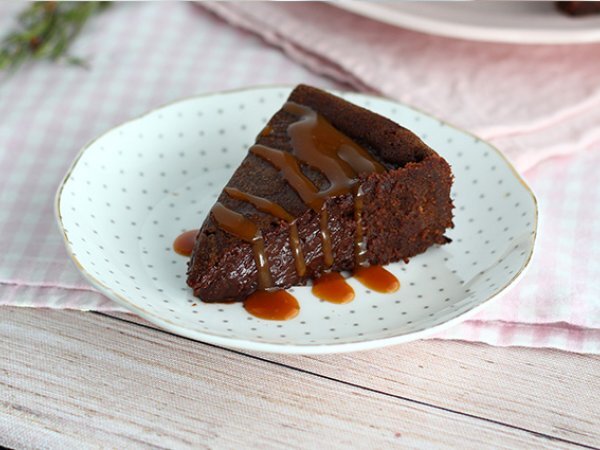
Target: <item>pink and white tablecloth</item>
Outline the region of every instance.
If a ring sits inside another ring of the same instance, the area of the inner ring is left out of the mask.
[[[600,235],[600,104],[600,45],[555,47],[484,44],[434,37],[382,25],[324,4],[211,3],[199,5],[184,3],[118,3],[88,24],[71,51],[90,60],[90,70],[41,62],[23,68],[14,75],[0,74],[0,305],[108,310],[121,310],[86,283],[68,259],[53,219],[53,196],[58,183],[80,147],[100,133],[153,107],[188,95],[249,85],[302,82],[324,87],[349,87],[377,92],[413,104],[483,136],[504,151],[525,176],[540,200],[541,226],[537,252],[527,276],[514,289],[473,318],[445,332],[437,338],[478,341],[498,345],[549,347],[600,354],[600,244],[595,236]],[[21,2],[0,3],[0,30],[8,30]]]

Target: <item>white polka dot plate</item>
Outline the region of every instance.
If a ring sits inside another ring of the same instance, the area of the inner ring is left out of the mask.
[[[250,316],[240,304],[206,304],[193,297],[185,283],[187,259],[174,253],[171,242],[183,231],[198,228],[221,190],[268,119],[281,107],[291,87],[266,87],[201,96],[178,101],[114,128],[82,149],[59,188],[56,204],[57,218],[71,257],[88,280],[108,297],[150,321],[174,333],[223,346],[283,353],[327,353],[369,349],[425,337],[468,317],[489,300],[499,295],[522,274],[532,255],[537,225],[537,209],[534,195],[501,154],[490,145],[431,116],[389,100],[361,94],[341,93],[344,98],[388,117],[413,131],[450,162],[454,173],[455,228],[447,232],[453,243],[431,249],[407,263],[396,263],[386,267],[401,281],[401,289],[392,295],[369,292],[353,279],[348,280],[356,292],[355,301],[340,305],[320,301],[311,294],[310,287],[295,287],[292,292],[302,306],[298,317],[285,322],[265,321]]]

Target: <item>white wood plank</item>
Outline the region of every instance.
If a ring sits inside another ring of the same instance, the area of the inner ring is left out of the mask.
[[[574,354],[558,351],[522,348],[499,348],[481,344],[441,341],[422,341],[386,349],[349,355],[337,355],[313,357],[281,356],[274,355],[273,360],[343,380],[401,396],[426,402],[447,408],[592,446],[600,446],[600,359],[596,356]]]
[[[583,355],[559,351],[522,348],[499,348],[486,345],[452,341],[435,341],[427,340],[371,351],[337,355],[315,356],[272,355],[253,353],[266,359],[373,389],[481,417],[591,446],[600,446],[600,357],[592,355]],[[115,314],[116,317],[152,326],[149,322],[129,314]]]
[[[62,433],[65,448],[75,439],[86,445],[119,448],[138,446],[177,448],[271,448],[360,447],[387,448],[400,445],[409,448],[530,448],[550,445],[555,448],[568,448],[566,444],[523,431],[360,389],[320,377],[145,328],[89,313],[0,308],[0,444],[29,448],[39,447],[40,439],[24,440],[22,435],[35,429],[45,433]]]

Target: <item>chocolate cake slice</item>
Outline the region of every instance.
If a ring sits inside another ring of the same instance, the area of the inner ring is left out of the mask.
[[[432,245],[446,243],[445,230],[452,226],[452,202],[450,198],[452,175],[448,163],[410,131],[386,118],[316,88],[300,84],[292,92],[288,100],[260,133],[247,155],[226,186],[199,231],[189,265],[187,282],[197,297],[206,302],[241,301],[259,289],[285,288],[302,285],[328,271],[352,271],[359,266],[385,264],[409,258],[424,251]]]

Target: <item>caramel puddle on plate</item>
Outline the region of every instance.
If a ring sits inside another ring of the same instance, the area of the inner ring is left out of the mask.
[[[322,300],[338,304],[342,304],[351,302],[354,299],[355,295],[353,288],[348,284],[340,273],[336,272],[330,272],[324,274],[313,282],[312,293],[314,295]]]
[[[199,230],[195,229],[184,232],[181,234],[174,240],[173,244],[173,248],[176,253],[183,256],[191,256],[193,250],[197,235]]]
[[[381,266],[371,266],[367,267],[359,267],[354,273],[354,277],[362,284],[366,287],[374,291],[381,293],[392,293],[397,291],[400,287],[400,282],[394,275]]]
[[[314,281],[312,292],[315,296],[323,300],[333,303],[342,304],[350,302],[354,299],[355,295],[353,288],[347,283],[340,273],[335,272],[331,272],[323,275]],[[355,271],[353,276],[362,284],[366,287],[374,291],[382,293],[392,293],[397,291],[400,287],[400,281],[391,273],[380,266],[371,266],[367,267],[360,267]]]
[[[298,315],[300,307],[296,298],[284,290],[269,291],[259,290],[250,295],[244,302],[244,308],[252,315],[262,319],[283,321],[292,319]]]

